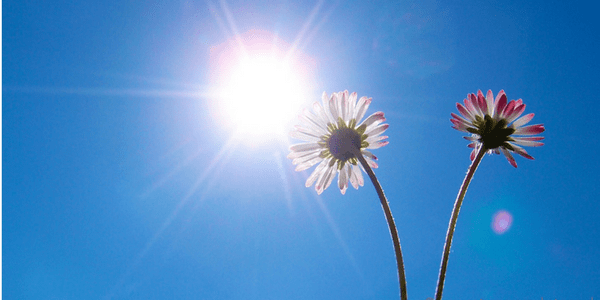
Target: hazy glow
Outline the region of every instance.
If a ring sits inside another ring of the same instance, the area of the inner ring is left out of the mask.
[[[292,51],[293,47],[285,44],[272,34],[259,31],[252,31],[246,34],[238,36],[236,40],[211,49],[212,58],[212,79],[214,86],[215,104],[215,112],[226,127],[232,127],[241,136],[256,140],[257,137],[268,138],[282,134],[286,134],[290,130],[289,123],[295,121],[302,105],[310,101],[311,85],[308,81],[310,65],[307,59]]]
[[[493,231],[497,234],[502,234],[509,230],[512,224],[513,219],[512,215],[508,212],[504,210],[499,210],[493,217],[492,224],[491,224]]]

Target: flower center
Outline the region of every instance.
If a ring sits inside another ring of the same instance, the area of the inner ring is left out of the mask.
[[[360,149],[361,145],[361,137],[359,133],[355,130],[347,127],[342,127],[332,131],[331,135],[328,140],[327,143],[328,148],[332,156],[341,161],[344,162],[354,157],[355,152]]]
[[[478,130],[475,133],[479,135],[480,137],[479,141],[483,143],[483,146],[487,149],[494,149],[505,145],[510,139],[510,135],[514,133],[515,129],[508,127],[508,123],[505,119],[495,120],[490,116],[486,114],[483,120],[479,118],[475,123]]]

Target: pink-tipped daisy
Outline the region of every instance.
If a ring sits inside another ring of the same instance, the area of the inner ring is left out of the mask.
[[[517,167],[516,161],[511,154],[511,151],[529,159],[534,159],[525,150],[517,145],[535,147],[545,145],[539,141],[545,138],[536,135],[545,131],[543,124],[525,126],[535,115],[531,113],[520,117],[526,108],[521,99],[508,101],[505,93],[502,89],[494,99],[492,91],[488,91],[486,96],[479,90],[477,94],[469,94],[468,99],[464,99],[464,106],[457,102],[457,108],[461,116],[451,112],[453,128],[471,134],[464,138],[470,141],[469,147],[474,148],[470,155],[472,161],[481,146],[489,153],[504,154],[511,165]]]
[[[376,156],[365,149],[376,149],[388,144],[387,137],[381,135],[390,125],[381,123],[385,121],[384,112],[376,112],[360,122],[371,102],[371,98],[361,97],[358,101],[356,92],[349,94],[347,90],[343,92],[333,93],[329,98],[324,91],[322,98],[322,105],[316,101],[313,105],[313,113],[306,108],[300,116],[303,125],[297,125],[295,130],[290,133],[291,136],[307,142],[293,145],[288,156],[296,167],[295,171],[303,171],[318,163],[320,163],[308,178],[306,182],[306,187],[310,187],[314,182],[317,193],[321,194],[331,183],[338,172],[338,186],[342,194],[345,194],[349,181],[355,189],[365,184],[359,162],[355,154],[360,153],[364,156],[370,167],[377,168]]]

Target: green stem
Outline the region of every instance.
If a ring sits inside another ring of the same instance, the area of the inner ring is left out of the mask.
[[[436,300],[441,300],[448,261],[451,246],[455,228],[461,206],[471,180],[487,149],[481,146],[469,168],[466,176],[462,184],[454,206],[447,233],[438,281],[436,292]]]
[[[406,281],[402,252],[399,238],[396,226],[387,200],[380,184],[373,171],[359,150],[358,153],[354,153],[355,157],[358,159],[369,176],[378,194],[389,228],[392,238],[394,246],[398,270],[399,283],[401,299],[403,300],[407,300]]]

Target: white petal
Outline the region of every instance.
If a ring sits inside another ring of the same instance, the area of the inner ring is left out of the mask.
[[[370,154],[371,153],[365,150],[364,150],[362,151],[361,151],[365,157],[365,159],[371,168],[378,168],[378,164],[370,157],[365,154],[365,152],[366,152],[374,157],[374,155]],[[376,160],[376,157],[375,158]]]
[[[323,147],[317,143],[302,143],[300,144],[296,144],[289,147],[290,151],[297,152],[303,152],[320,149]]]
[[[329,102],[329,110],[332,117],[334,121],[334,123],[337,122],[338,117],[340,116],[338,112],[338,100],[339,98],[337,93],[333,93],[331,98]]]
[[[299,164],[298,165],[295,169],[295,171],[299,171],[297,172],[303,171],[311,167],[317,163],[321,162],[324,159],[318,156]]]
[[[358,167],[350,165],[349,168],[350,168],[349,173],[349,177],[351,185],[356,189],[358,189],[358,179],[355,173],[354,174],[354,169]]]
[[[354,115],[356,106],[357,94],[358,93],[354,92],[349,96],[348,103],[349,107],[348,112],[348,121],[356,116]]]
[[[368,136],[375,136],[380,134],[387,130],[389,128],[389,124],[382,124],[378,126],[373,128],[373,129],[367,131],[364,133]]]
[[[355,119],[356,119],[357,124],[361,120],[370,104],[372,100],[373,99],[362,96],[359,100],[356,109],[356,114],[354,118]]]
[[[369,144],[377,142],[388,138],[388,136],[378,135],[380,136],[369,136],[365,141],[369,143]]]
[[[317,181],[315,188],[315,189],[319,195],[320,194],[331,184],[333,177],[335,173],[335,165],[330,167],[328,162],[326,169],[322,172],[322,173]]]
[[[342,194],[345,194],[346,190],[348,187],[348,179],[349,164],[345,164],[342,169],[342,170],[339,171],[338,182],[338,186]]]
[[[347,90],[342,93],[341,92],[340,107],[340,112],[341,116],[345,123],[348,123],[349,119],[348,112],[349,110],[348,105],[349,107],[348,96],[348,92]]]
[[[296,130],[289,132],[289,136],[293,137],[293,138],[310,142],[316,142],[320,140],[320,137],[317,137],[313,135]]]
[[[315,159],[316,158],[321,158],[322,161],[322,157],[320,157],[320,153],[319,151],[315,151],[306,155],[293,159],[292,164],[296,165],[298,164],[302,164]],[[311,166],[315,164],[316,162],[312,164],[311,165]]]
[[[358,127],[364,125],[368,128],[372,126],[375,126],[381,123],[386,120],[383,112],[377,112],[375,113],[374,113],[365,119]]]
[[[377,160],[377,157],[369,151],[365,150],[362,150],[361,153],[366,157],[370,158],[374,160]]]
[[[376,149],[380,148],[389,144],[389,141],[382,141],[384,142],[379,141],[381,142],[368,143],[370,144],[365,148],[370,149]]]
[[[317,153],[321,153],[322,150],[321,149],[317,149],[317,150],[308,151],[300,152],[290,152],[287,156],[288,159],[295,159],[301,157],[303,157]]]
[[[321,135],[326,133],[327,131],[327,123],[322,121],[321,118],[315,115],[306,109],[305,109],[301,115],[300,114],[300,118],[307,126],[308,127],[321,134]]]
[[[306,187],[310,187],[315,181],[318,177],[319,178],[324,171],[326,166],[328,166],[328,160],[324,160],[324,161],[320,163],[310,176],[308,178],[305,184]]]
[[[364,180],[361,169],[362,168],[357,165],[353,165],[352,168],[352,172],[354,177],[355,175],[358,185],[360,186],[364,186]],[[357,189],[359,188],[357,187],[356,187]]]
[[[320,103],[316,102],[313,105],[313,109],[315,112],[315,113],[317,116],[321,121],[320,123],[324,124],[326,128],[329,122],[331,122],[331,118],[328,114],[324,108]]]

